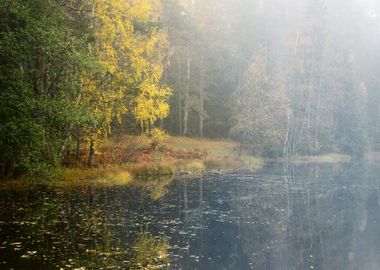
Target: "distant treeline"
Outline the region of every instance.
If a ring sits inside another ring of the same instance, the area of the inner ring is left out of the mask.
[[[359,157],[379,142],[380,121],[380,94],[378,81],[380,62],[379,16],[380,6],[372,1],[338,0],[329,1],[317,0],[291,0],[287,1],[269,0],[236,0],[185,1],[181,4],[174,0],[163,0],[164,6],[162,22],[168,32],[171,55],[171,61],[165,77],[167,82],[174,91],[171,100],[171,113],[166,122],[171,132],[191,136],[227,137],[231,136],[255,153],[268,156],[291,155],[312,155],[330,152],[343,152]]]
[[[380,62],[378,48],[380,44],[375,35],[379,20],[376,15],[379,9],[365,2],[335,0],[328,4],[319,0],[263,1],[241,0],[115,0],[111,1],[93,0],[2,0],[0,7],[0,177],[10,177],[16,173],[46,174],[53,168],[60,165],[68,152],[78,155],[82,143],[87,146],[88,165],[92,167],[97,145],[111,133],[148,134],[157,126],[171,133],[189,136],[232,137],[255,153],[270,156],[302,154],[316,154],[335,151],[361,156],[369,147],[378,143],[380,109],[377,73]]]

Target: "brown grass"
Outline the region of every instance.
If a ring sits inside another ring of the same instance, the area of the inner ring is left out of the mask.
[[[251,169],[256,169],[260,167],[262,163],[260,159],[250,156],[245,156],[237,159],[239,144],[232,141],[226,140],[216,140],[200,138],[174,137],[169,137],[165,144],[152,149],[151,143],[148,138],[141,136],[128,136],[125,135],[111,138],[96,149],[95,162],[95,167],[90,169],[86,167],[87,153],[87,144],[82,144],[81,155],[81,159],[77,162],[73,156],[69,156],[66,160],[66,167],[57,170],[58,176],[56,180],[48,182],[48,184],[59,185],[95,184],[110,185],[123,185],[128,183],[132,179],[157,179],[163,176],[167,176],[171,177],[177,174],[199,174],[208,169],[218,169],[229,170],[242,168]],[[29,183],[40,183],[45,180],[29,179]]]
[[[172,136],[167,140],[166,145],[167,148],[178,151],[192,152],[196,152],[203,153],[210,157],[216,158],[220,158],[231,157],[237,156],[237,150],[239,146],[237,143],[229,140],[216,140],[201,138],[193,138]]]
[[[242,168],[252,170],[256,170],[262,167],[263,163],[263,159],[248,155],[244,155],[239,158],[238,157],[239,144],[229,140],[216,140],[201,138],[173,137],[170,137],[166,144],[165,148],[170,150],[166,152],[171,156],[180,159],[190,160],[193,159],[201,161],[203,165],[198,167],[197,171],[219,169],[227,171],[234,170]]]
[[[164,161],[162,162],[140,163],[130,164],[126,165],[128,169],[135,178],[142,179],[149,179],[156,178],[162,176],[171,176],[175,174],[176,170],[176,169],[173,163]]]

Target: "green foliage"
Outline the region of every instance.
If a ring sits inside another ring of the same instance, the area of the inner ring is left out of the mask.
[[[166,100],[171,91],[165,85],[160,83],[162,71],[162,58],[161,50],[165,45],[165,36],[151,20],[156,16],[151,1],[139,2],[114,1],[110,2],[79,0],[68,4],[61,1],[20,1],[3,0],[0,4],[1,23],[0,28],[0,118],[0,178],[13,176],[15,172],[45,175],[60,163],[69,150],[74,135],[92,142],[92,154],[96,145],[110,130],[110,125],[116,118],[120,122],[128,107],[134,114],[134,120],[151,127],[158,120],[167,116],[168,108]],[[134,29],[133,23],[140,26]]]
[[[0,137],[0,151],[3,153],[0,158],[0,177],[7,177],[12,176],[14,170],[25,171],[35,174],[49,174],[49,169],[60,163],[62,153],[66,146],[71,126],[82,110],[73,103],[79,92],[79,78],[78,70],[84,67],[86,59],[86,47],[85,33],[75,33],[72,24],[73,19],[67,11],[62,8],[57,8],[55,12],[50,12],[53,7],[52,3],[44,1],[3,1],[0,7],[0,12],[4,20],[0,27],[0,72],[1,76],[0,85],[3,90],[0,95]]]
[[[236,91],[234,120],[234,124],[230,132],[232,136],[242,143],[247,144],[251,144],[256,148],[263,148],[269,146],[280,145],[284,140],[286,129],[285,125],[288,112],[286,106],[286,97],[281,87],[277,85],[275,79],[270,77],[267,71],[267,51],[264,49],[258,51],[256,55],[252,58],[250,65],[245,75],[241,85]],[[261,149],[260,152],[264,151]]]
[[[370,122],[371,140],[376,143],[380,127],[376,75],[376,60],[368,69],[363,52],[359,53],[357,41],[352,39],[358,28],[347,29],[348,20],[334,21],[337,14],[344,19],[352,17],[348,10],[338,14],[332,3],[318,1],[294,2],[296,8],[292,17],[271,0],[264,7],[248,0],[231,1],[227,0],[192,1],[170,0],[138,0],[90,1],[2,0],[0,7],[0,178],[7,178],[18,173],[50,176],[53,168],[60,165],[64,157],[73,156],[73,148],[77,151],[77,159],[81,159],[81,142],[89,146],[88,165],[97,165],[95,155],[107,136],[118,128],[134,134],[149,133],[148,148],[160,148],[167,138],[166,132],[156,128],[157,122],[171,132],[187,135],[222,137],[231,136],[246,145],[250,145],[255,152],[270,157],[303,154],[312,155],[338,150],[359,157],[368,149],[368,132],[367,117]],[[142,147],[130,146],[130,153],[146,148],[144,142]],[[365,80],[369,90],[367,99],[361,80]],[[202,144],[198,152],[206,152],[207,145]],[[375,25],[366,18],[366,25]],[[163,121],[170,112],[169,121]],[[76,138],[77,147],[72,146]],[[348,6],[355,7],[349,0]],[[352,40],[352,44],[343,41]]]

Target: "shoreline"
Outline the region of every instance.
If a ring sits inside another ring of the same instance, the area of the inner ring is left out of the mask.
[[[161,178],[191,178],[206,175],[221,175],[236,171],[246,171],[255,172],[262,168],[267,163],[275,162],[279,163],[288,162],[298,164],[332,164],[352,161],[351,156],[335,153],[313,156],[297,156],[286,158],[269,159],[245,154],[238,158],[237,153],[239,145],[235,142],[227,140],[217,140],[198,138],[177,137],[173,136],[169,138],[161,148],[150,152],[144,151],[136,157],[136,161],[116,164],[104,162],[92,168],[81,166],[60,167],[55,170],[55,178],[42,178],[27,176],[23,176],[13,179],[2,181],[0,185],[4,186],[36,184],[46,184],[50,186],[92,185],[107,186],[117,186],[140,182],[145,183],[151,182]],[[108,146],[108,151],[113,151],[112,145],[119,147],[124,144],[127,148],[129,143],[142,139],[138,137],[129,137],[121,140],[110,142]],[[380,160],[380,152],[368,152],[365,160]],[[100,154],[106,156],[110,153],[104,152]],[[101,155],[98,160],[103,160]]]

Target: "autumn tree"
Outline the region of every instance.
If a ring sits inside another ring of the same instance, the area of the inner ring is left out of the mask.
[[[0,120],[0,148],[2,152],[0,159],[0,177],[11,177],[15,170],[32,173],[48,173],[52,167],[59,165],[69,150],[74,137],[77,139],[77,156],[79,157],[80,142],[82,138],[89,142],[88,164],[92,167],[96,144],[111,132],[111,123],[116,120],[121,122],[127,113],[133,115],[132,121],[138,122],[142,132],[149,132],[157,121],[167,116],[169,111],[168,99],[171,91],[161,79],[167,56],[167,39],[159,24],[160,2],[151,0],[113,1],[39,1],[1,1],[0,6],[1,23],[0,28],[0,59],[1,86],[0,101],[1,105]]]
[[[82,76],[83,92],[81,96],[86,107],[91,108],[93,115],[97,116],[98,122],[87,129],[87,134],[90,145],[88,165],[92,167],[95,143],[102,137],[109,133],[111,124],[115,117],[121,124],[123,116],[129,111],[133,114],[134,118],[140,124],[142,132],[149,132],[157,120],[165,118],[168,114],[169,108],[167,100],[170,95],[170,89],[161,83],[165,56],[161,52],[165,52],[166,40],[165,33],[161,32],[157,22],[156,5],[160,2],[144,1],[119,1],[106,2],[102,1],[92,2],[92,24],[96,41],[90,50],[97,60],[98,68]]]
[[[287,114],[285,94],[281,86],[277,84],[275,79],[271,77],[267,70],[267,54],[265,48],[257,51],[250,63],[249,67],[244,76],[241,85],[235,93],[236,99],[234,119],[234,124],[231,130],[232,136],[238,139],[242,146],[245,144],[253,145],[255,149],[264,154],[272,156],[280,154],[285,135],[285,126]]]

